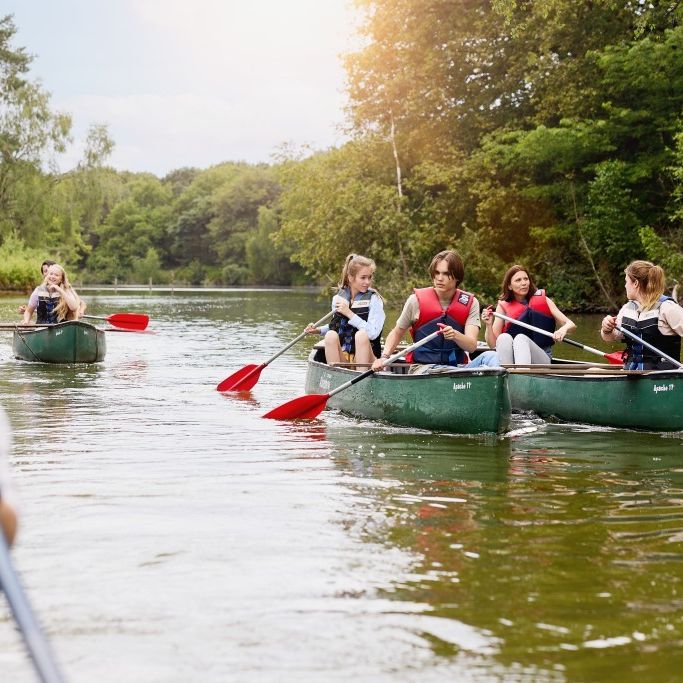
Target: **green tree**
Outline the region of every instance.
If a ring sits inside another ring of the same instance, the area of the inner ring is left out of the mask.
[[[11,16],[5,16],[0,21],[0,240],[15,232],[21,239],[27,222],[17,199],[28,186],[39,184],[43,164],[50,165],[54,159],[54,154],[64,151],[70,138],[71,120],[69,115],[51,112],[49,105],[49,94],[26,78],[31,60],[23,48],[16,48],[11,44],[17,31]]]
[[[290,250],[284,245],[276,247],[273,242],[273,237],[279,228],[276,210],[262,205],[258,210],[258,223],[256,231],[249,234],[246,243],[246,256],[250,282],[257,284],[291,285],[299,272],[299,268],[290,261],[289,254]]]
[[[87,263],[88,277],[96,282],[113,282],[116,277],[120,281],[130,280],[135,269],[147,260],[151,249],[153,254],[162,254],[167,240],[166,235],[171,213],[171,190],[158,179],[150,174],[128,174],[123,197],[112,209],[102,224],[95,229],[97,243]]]

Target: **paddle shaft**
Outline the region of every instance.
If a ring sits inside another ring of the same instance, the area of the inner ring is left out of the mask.
[[[5,330],[17,330],[32,329],[50,327],[59,324],[58,322],[54,324],[31,324],[27,325],[19,324],[0,324],[0,329]]]
[[[520,321],[497,312],[493,312],[494,316],[502,319],[511,323],[554,339],[553,333]],[[562,341],[568,344],[595,354],[605,357],[606,353],[597,349],[565,337]]]
[[[382,359],[382,363],[383,367],[394,362],[407,354],[432,340],[442,333],[442,330],[438,330],[419,341],[405,348],[386,359]],[[326,397],[329,398],[358,382],[370,376],[377,371],[370,369],[362,374],[332,390]]]
[[[677,368],[683,368],[683,364],[664,353],[656,347],[645,341],[636,335],[625,329],[619,325],[614,326],[618,331],[627,336],[636,342],[646,347],[664,359],[675,365]]]
[[[297,343],[308,334],[304,331],[280,350],[274,355],[266,361],[259,367],[265,367]],[[314,327],[317,327],[328,321],[332,317],[334,313],[333,311],[330,311],[322,318],[313,324]]]
[[[36,670],[42,683],[64,683],[64,679],[57,665],[49,644],[36,619],[11,562],[9,550],[4,534],[0,531],[0,583],[23,638]]]

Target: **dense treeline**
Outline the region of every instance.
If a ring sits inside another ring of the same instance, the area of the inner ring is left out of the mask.
[[[507,264],[523,261],[563,308],[613,307],[623,299],[623,267],[634,258],[649,258],[664,265],[673,288],[683,276],[683,10],[679,3],[638,0],[355,0],[362,19],[363,49],[346,57],[351,141],[339,148],[306,156],[289,156],[270,166],[227,163],[205,170],[180,168],[161,180],[151,175],[116,172],[105,165],[113,144],[105,128],[93,126],[81,165],[67,174],[57,174],[46,162],[69,143],[70,117],[50,112],[48,96],[25,77],[31,61],[22,49],[11,46],[15,28],[10,17],[0,21],[0,77],[2,81],[0,143],[0,287],[21,283],[21,264],[32,263],[28,279],[34,282],[35,263],[45,254],[57,255],[89,282],[160,281],[227,284],[283,284],[333,281],[349,249],[370,255],[378,262],[378,287],[399,293],[424,280],[427,261],[436,250],[455,246],[466,258],[466,287],[492,298]]]

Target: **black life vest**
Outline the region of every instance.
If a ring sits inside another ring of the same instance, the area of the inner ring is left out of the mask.
[[[337,332],[342,350],[350,354],[355,354],[355,335],[359,330],[350,323],[347,317],[335,311],[328,328]],[[377,293],[371,288],[364,293],[359,293],[349,305],[353,313],[357,315],[362,319],[367,322],[369,316],[371,297]],[[375,338],[370,340],[372,350],[376,358],[381,357],[381,331]],[[350,291],[347,287],[339,290],[338,295],[350,302]]]
[[[548,304],[545,290],[539,289],[524,303],[514,300],[509,302],[502,300],[498,302],[507,316],[552,333],[556,330],[556,323]],[[519,334],[523,334],[531,338],[539,347],[548,352],[554,343],[553,339],[544,335],[527,330],[519,326],[506,322],[502,331],[507,333],[514,337]]]
[[[38,305],[36,309],[37,324],[54,324],[58,323],[56,308],[59,304],[61,299],[61,295],[51,296],[45,287],[40,287],[38,291]]]
[[[681,343],[681,338],[678,334],[670,335],[663,335],[658,326],[661,306],[665,301],[675,301],[670,297],[662,295],[657,303],[653,308],[638,315],[638,303],[631,300],[623,309],[621,326],[626,330],[637,336],[676,360],[680,359]],[[624,367],[628,369],[661,370],[676,369],[674,365],[643,345],[627,336],[625,340],[626,345]]]
[[[419,306],[419,316],[411,328],[411,334],[414,342],[419,341],[439,329],[438,323],[448,325],[464,334],[467,319],[475,298],[470,293],[457,289],[448,307],[444,310],[433,286],[414,290]],[[440,335],[417,349],[405,358],[409,362],[431,364],[456,365],[466,362],[466,353],[453,341],[447,340]]]

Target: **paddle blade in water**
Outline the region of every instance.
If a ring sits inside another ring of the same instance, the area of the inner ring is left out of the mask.
[[[126,313],[119,313],[110,315],[105,318],[111,325],[125,329],[141,331],[147,328],[149,321],[149,316],[144,314]]]
[[[610,364],[619,365],[623,365],[623,359],[622,352],[613,352],[608,354],[604,354],[605,358],[607,359]]]
[[[264,415],[264,418],[284,420],[293,419],[312,419],[318,416],[324,409],[330,394],[310,394],[289,401],[277,407]]]
[[[265,364],[257,365],[251,364],[245,366],[228,377],[218,384],[216,388],[218,392],[237,391],[247,391],[253,388],[258,381]]]

